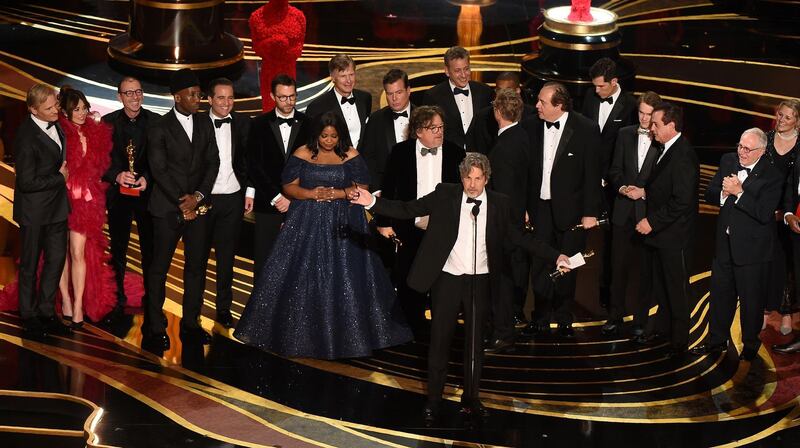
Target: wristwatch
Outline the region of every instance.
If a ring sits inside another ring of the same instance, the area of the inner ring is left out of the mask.
[[[197,190],[194,194],[195,201],[199,203],[203,198],[204,196],[198,191]]]

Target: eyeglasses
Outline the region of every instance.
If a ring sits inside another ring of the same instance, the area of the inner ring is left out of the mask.
[[[423,129],[427,130],[435,134],[441,133],[444,127],[444,124],[440,125],[430,126],[424,126]]]
[[[750,148],[741,144],[737,144],[737,151],[741,151],[745,153],[746,154],[763,149],[765,148]]]
[[[144,95],[143,94],[143,90],[141,89],[135,89],[137,90],[132,90],[120,91],[119,93],[127,97],[140,96]]]
[[[280,102],[285,102],[296,101],[298,95],[294,94],[292,95],[275,95],[276,99]]]

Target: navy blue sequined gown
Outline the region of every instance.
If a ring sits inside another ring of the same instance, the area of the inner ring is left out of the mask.
[[[344,200],[321,202],[310,200],[293,200],[272,251],[256,281],[252,293],[235,331],[235,337],[247,344],[285,356],[328,359],[370,356],[373,350],[401,344],[411,340],[412,336],[397,305],[393,286],[377,254],[365,247],[369,231],[363,207]],[[319,186],[348,187],[354,182],[368,183],[368,170],[360,155],[337,165],[319,165],[291,156],[281,177],[284,184],[300,178],[300,186],[310,189]]]

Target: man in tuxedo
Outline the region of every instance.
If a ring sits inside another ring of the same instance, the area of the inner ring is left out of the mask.
[[[573,255],[584,250],[586,242],[585,230],[596,226],[600,205],[600,184],[598,148],[600,138],[598,125],[572,110],[572,100],[565,86],[555,82],[547,82],[539,92],[536,105],[538,117],[520,124],[528,131],[532,150],[527,210],[536,236],[546,243],[558,248],[561,252]],[[567,275],[554,284],[547,274],[555,269],[554,264],[533,260],[531,272],[531,279],[536,298],[533,319],[522,333],[533,335],[549,331],[550,322],[555,320],[562,336],[571,337],[575,334],[572,327],[573,317],[570,307],[574,299],[576,280],[575,273]],[[584,230],[571,230],[580,223]]]
[[[332,90],[321,95],[311,102],[306,110],[306,114],[312,119],[330,111],[336,112],[347,125],[350,142],[350,146],[358,148],[361,137],[372,108],[372,98],[370,93],[355,88],[356,82],[355,62],[350,56],[343,54],[337,54],[330,59],[328,66],[331,79],[334,86]]]
[[[245,158],[250,121],[249,117],[234,113],[234,90],[232,81],[226,78],[218,78],[211,81],[208,88],[209,113],[204,117],[213,125],[220,166],[210,194],[204,202],[211,207],[206,215],[188,225],[183,238],[198,241],[203,245],[200,250],[190,252],[197,255],[196,259],[187,260],[184,273],[184,300],[190,303],[202,303],[206,280],[206,272],[211,246],[216,250],[216,321],[225,328],[232,328],[233,322],[230,311],[232,302],[233,265],[245,206],[245,188],[247,184],[247,173]],[[204,114],[196,116],[202,118]]]
[[[276,105],[274,109],[253,119],[251,125],[247,145],[246,163],[248,175],[252,188],[248,188],[248,197],[254,197],[253,210],[255,214],[254,237],[254,278],[259,275],[262,267],[271,250],[282,224],[284,215],[289,208],[290,200],[281,194],[282,187],[281,176],[284,165],[295,149],[307,143],[307,116],[295,108],[297,97],[295,80],[284,74],[279,74],[271,82],[271,95]]]
[[[494,115],[494,107],[490,105],[479,110],[475,117],[475,150],[488,155],[494,146],[498,136],[498,131],[500,127]],[[517,92],[523,99],[523,110],[519,121],[533,117],[537,114],[534,107],[524,103],[525,99],[522,96],[523,91],[521,86],[518,72],[513,72],[507,71],[499,74],[496,79],[495,84],[495,95],[502,89],[511,89]]]
[[[795,290],[800,290],[796,287],[800,282],[800,161],[796,158],[793,166],[786,181],[787,185],[784,191],[782,201],[782,209],[785,210],[784,217],[784,223],[791,229],[792,252],[794,260],[794,272]],[[793,341],[783,344],[777,344],[772,346],[774,352],[782,354],[791,354],[800,353],[800,337],[796,337]]]
[[[482,330],[489,297],[499,294],[500,274],[503,269],[503,250],[507,243],[518,245],[554,263],[566,264],[568,258],[531,235],[523,235],[518,217],[513,216],[509,199],[505,195],[484,189],[492,173],[487,156],[477,153],[468,153],[459,166],[461,185],[442,183],[432,192],[419,199],[407,202],[389,200],[374,196],[360,187],[351,199],[377,214],[402,219],[424,216],[429,216],[429,226],[408,277],[409,286],[420,292],[431,290],[433,307],[432,315],[431,342],[428,355],[428,400],[424,410],[424,419],[430,424],[437,418],[446,379],[448,358],[459,311],[463,309],[465,322],[464,357],[464,391],[461,399],[462,411],[480,417],[486,416],[486,411],[479,401],[479,387],[482,364]]]
[[[436,85],[425,92],[423,103],[427,105],[438,105],[444,112],[444,118],[448,125],[445,129],[444,139],[451,142],[468,151],[478,151],[475,140],[475,114],[483,108],[489,106],[493,92],[486,84],[470,80],[471,75],[469,54],[466,49],[456,46],[447,50],[444,55],[444,71],[449,80]]]
[[[612,213],[612,207],[618,192],[611,186],[608,171],[611,165],[619,131],[623,127],[637,124],[637,103],[635,97],[628,92],[624,92],[618,82],[616,63],[609,58],[605,57],[596,61],[588,71],[594,88],[594,92],[587,92],[582,105],[582,114],[598,124],[601,132],[601,146],[597,149],[601,152],[600,161],[600,168],[603,187],[602,208],[607,213]],[[612,269],[614,265],[611,254],[611,230],[604,230],[601,273],[599,293],[601,305],[608,308],[610,300],[610,285],[612,281]]]
[[[147,208],[150,190],[148,185],[151,178],[147,158],[147,129],[160,115],[143,108],[143,91],[140,81],[134,77],[126,76],[118,84],[118,97],[123,107],[104,116],[102,120],[113,127],[111,161],[108,169],[102,179],[109,184],[106,195],[110,241],[111,264],[114,269],[117,286],[117,305],[109,317],[110,321],[122,315],[127,299],[124,288],[124,281],[127,263],[127,253],[132,221],[135,220],[139,239],[143,277],[147,278],[152,259],[153,243],[152,219]],[[130,171],[128,148],[131,144],[133,149],[134,171]],[[131,190],[137,190],[139,195],[132,194]]]
[[[668,102],[662,102],[654,108],[650,126],[654,140],[659,143],[660,153],[645,186],[645,196],[647,203],[646,216],[636,224],[636,231],[644,236],[645,266],[652,274],[652,293],[659,308],[653,328],[634,339],[640,343],[648,343],[663,335],[670,343],[669,357],[683,356],[687,347],[689,331],[689,307],[688,303],[689,275],[687,268],[689,258],[687,253],[693,238],[698,212],[698,195],[699,163],[693,148],[682,134],[683,126],[683,113],[680,107]]]
[[[30,115],[23,120],[16,133],[13,147],[16,172],[13,209],[13,219],[19,224],[21,241],[18,291],[20,315],[22,319],[24,335],[29,338],[40,339],[47,334],[68,334],[71,330],[62,324],[55,314],[55,295],[65,261],[67,245],[67,217],[70,209],[67,197],[66,182],[69,175],[65,162],[66,140],[58,122],[59,109],[55,91],[45,84],[37,84],[28,89],[26,102]],[[40,257],[44,258],[43,264],[37,280],[37,272]]]
[[[662,101],[656,93],[649,91],[640,96],[638,102],[638,125],[627,126],[620,129],[612,163],[608,173],[608,181],[611,189],[617,192],[613,203],[611,248],[611,289],[608,319],[601,329],[603,333],[609,335],[618,334],[622,326],[623,319],[626,314],[626,296],[630,270],[636,265],[641,266],[643,237],[635,231],[635,226],[646,215],[646,203],[644,197],[644,188],[658,154],[657,148],[653,146],[650,125],[654,106]],[[648,286],[650,277],[643,268],[640,276],[637,306],[634,316],[634,336],[641,334],[643,321],[647,315],[649,304]]]
[[[526,132],[519,124],[524,107],[522,99],[516,89],[498,89],[493,105],[493,121],[499,124],[495,146],[489,155],[493,173],[490,183],[492,190],[509,196],[512,215],[516,225],[523,226],[525,222],[528,189],[529,185],[528,177],[530,160],[529,153],[530,142]],[[493,334],[485,350],[489,352],[502,352],[513,346],[514,337],[515,317],[523,315],[523,307],[526,298],[530,265],[527,252],[520,248],[515,248],[503,259],[503,270],[501,274],[503,291],[492,299],[492,320]]]
[[[215,136],[214,125],[206,114],[196,114],[202,95],[196,75],[190,69],[182,69],[172,74],[169,87],[175,102],[175,107],[154,123],[148,130],[148,160],[153,183],[148,209],[153,217],[154,239],[153,261],[146,283],[148,301],[146,305],[142,347],[146,350],[158,353],[169,348],[170,341],[166,333],[166,320],[162,310],[166,292],[167,274],[179,239],[183,236],[186,263],[183,273],[194,272],[207,250],[199,232],[194,231],[199,205],[209,198],[217,176],[220,162]],[[196,295],[185,294],[183,301],[183,315],[181,320],[180,337],[185,341],[208,343],[211,337],[198,324],[202,303],[202,294],[198,302]]]
[[[364,134],[360,142],[359,152],[364,157],[370,172],[370,185],[373,190],[379,188],[383,183],[384,171],[387,167],[386,163],[394,145],[409,139],[409,121],[410,115],[415,107],[410,101],[410,95],[411,91],[407,73],[398,69],[390,69],[383,78],[383,85],[388,105],[370,115]]]
[[[416,138],[399,143],[394,146],[386,164],[387,168],[381,188],[383,198],[406,201],[420,198],[433,191],[439,183],[456,183],[459,179],[458,166],[466,154],[462,148],[449,142],[444,139],[445,120],[443,111],[436,106],[420,106],[412,112],[409,122],[409,130]],[[388,238],[395,234],[402,244],[398,249],[396,270],[393,274],[398,280],[398,295],[407,320],[418,340],[424,334],[426,294],[409,287],[404,280],[407,276],[428,223],[428,217],[424,216],[411,219],[391,219],[378,216],[375,221],[381,235]]]
[[[765,306],[769,267],[773,257],[773,245],[777,244],[774,211],[781,199],[783,183],[780,173],[765,155],[768,136],[758,128],[750,128],[741,135],[737,148],[737,153],[728,153],[721,157],[719,168],[709,184],[705,197],[707,203],[721,207],[717,222],[715,255],[712,265],[710,308],[710,336],[706,342],[693,348],[690,353],[697,355],[717,354],[727,349],[738,296],[743,347],[740,359],[750,361],[755,358],[761,343],[759,338]]]

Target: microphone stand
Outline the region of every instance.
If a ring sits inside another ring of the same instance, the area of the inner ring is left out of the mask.
[[[469,383],[465,378],[465,394],[466,392],[466,385],[470,383],[470,391],[472,391],[472,384],[476,375],[476,360],[477,354],[476,345],[477,327],[476,307],[476,289],[477,261],[477,218],[480,211],[480,201],[476,202],[471,211],[473,223],[473,271],[471,281],[471,316],[468,323],[469,327],[468,331],[471,335],[470,342],[470,354],[469,377]],[[470,403],[470,406],[477,406],[474,403]]]

